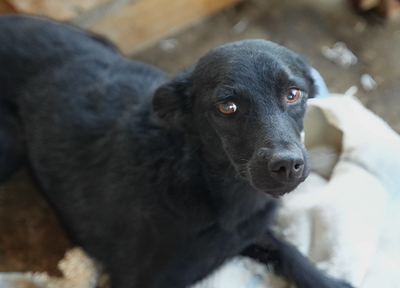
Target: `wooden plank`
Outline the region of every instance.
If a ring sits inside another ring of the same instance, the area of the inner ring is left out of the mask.
[[[32,1],[20,0],[7,0],[10,5],[17,11],[20,13],[36,15],[45,16],[60,21],[64,21],[69,20],[79,15],[87,12],[95,8],[114,0],[36,0]]]
[[[0,0],[0,14],[16,13],[15,9],[13,9],[11,5],[10,5],[4,0]]]
[[[160,39],[169,33],[186,25],[202,18],[235,3],[241,0],[142,0],[129,3],[117,10],[111,12],[107,15],[83,27],[91,31],[104,36],[109,39],[119,47],[123,53],[128,54],[140,47]]]
[[[367,11],[372,9],[376,7],[380,4],[381,1],[379,0],[359,0],[359,5],[358,5],[360,10],[363,11]]]

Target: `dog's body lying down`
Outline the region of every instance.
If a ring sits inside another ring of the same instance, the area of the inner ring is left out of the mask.
[[[346,283],[326,277],[306,261],[296,249],[274,238],[268,229],[278,202],[275,197],[291,191],[309,174],[309,159],[300,139],[307,98],[316,94],[310,68],[302,58],[283,47],[261,40],[250,40],[225,45],[214,49],[199,61],[194,68],[183,71],[171,79],[164,73],[150,66],[122,58],[114,48],[103,40],[75,29],[41,19],[27,17],[5,16],[0,19],[0,179],[5,180],[26,158],[43,193],[54,208],[71,238],[105,266],[112,276],[112,288],[185,287],[204,277],[230,257],[241,254],[272,264],[276,272],[301,288],[350,287]]]

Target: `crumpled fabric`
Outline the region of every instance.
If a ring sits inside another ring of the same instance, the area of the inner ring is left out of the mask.
[[[364,107],[355,97],[346,95],[332,95],[332,97],[308,100],[308,109],[305,121],[305,144],[310,154],[313,169],[307,180],[291,193],[282,197],[282,206],[278,212],[274,229],[277,236],[294,245],[318,267],[333,277],[344,279],[357,288],[400,288],[400,137],[380,118]],[[285,288],[292,287],[282,279],[276,276],[265,267],[252,260],[238,257],[228,263],[194,288]]]

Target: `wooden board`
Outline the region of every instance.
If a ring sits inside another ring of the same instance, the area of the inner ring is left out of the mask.
[[[181,28],[242,0],[29,0],[0,0],[0,13],[8,13],[13,12],[45,16],[61,21],[69,20],[73,24],[106,37],[119,47],[124,54],[129,54],[167,36]]]
[[[0,1],[4,2],[8,2],[9,6],[12,6],[14,10],[20,12],[18,13],[36,15],[49,17],[56,20],[60,21],[64,21],[69,20],[102,5],[114,0],[36,0],[32,1],[20,0],[0,0]]]
[[[0,14],[16,13],[15,9],[13,9],[11,5],[10,5],[4,0],[0,0]]]
[[[355,5],[359,6],[357,8],[361,11],[367,11],[377,7],[380,4],[381,0],[356,0],[357,4]]]
[[[164,37],[170,33],[191,23],[235,3],[241,0],[141,0],[126,4],[122,7],[91,23],[84,25],[84,27],[98,34],[103,35],[117,45],[123,53],[128,54],[135,50]]]

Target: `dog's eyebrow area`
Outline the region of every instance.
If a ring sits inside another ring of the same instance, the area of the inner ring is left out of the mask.
[[[280,69],[274,76],[275,83],[276,83],[278,87],[287,88],[285,89],[292,88],[297,88],[302,90],[303,91],[308,92],[309,88],[306,81],[304,77],[298,76],[293,73],[288,69]]]
[[[217,103],[225,102],[230,101],[235,101],[251,103],[254,100],[252,96],[250,91],[244,87],[240,87],[240,86],[236,87],[230,86],[226,86],[222,88],[221,88],[218,94],[217,95],[217,100],[216,98]]]

